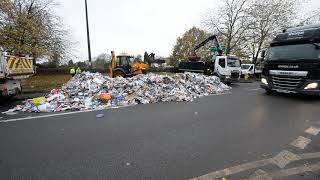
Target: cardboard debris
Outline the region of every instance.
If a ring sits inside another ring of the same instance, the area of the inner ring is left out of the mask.
[[[230,87],[221,83],[218,77],[192,73],[176,74],[173,76],[158,75],[154,74],[138,75],[131,78],[124,78],[118,77],[112,79],[99,73],[84,72],[81,74],[77,74],[60,89],[54,89],[45,97],[26,100],[23,105],[19,105],[10,111],[37,112],[57,112],[69,110],[103,109],[108,107],[129,106],[129,105],[144,104],[160,102],[181,101],[192,101],[197,98],[214,94],[222,93],[231,89]]]

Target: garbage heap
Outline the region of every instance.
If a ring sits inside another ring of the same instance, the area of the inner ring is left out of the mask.
[[[45,97],[30,99],[24,101],[24,105],[18,105],[11,111],[38,112],[56,112],[70,110],[81,110],[102,109],[110,107],[114,107],[161,102],[180,101],[192,101],[197,98],[214,94],[222,93],[231,89],[230,87],[221,83],[218,77],[192,73],[176,74],[172,76],[152,74],[138,75],[131,78],[124,78],[120,77],[114,78],[110,78],[99,73],[82,72],[84,73],[75,76],[60,89],[54,89]]]

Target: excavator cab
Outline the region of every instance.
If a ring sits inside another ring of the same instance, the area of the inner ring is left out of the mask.
[[[109,69],[110,73],[110,77],[129,77],[140,74],[144,74],[149,69],[149,65],[139,62],[134,62],[134,57],[129,55],[124,54],[116,56],[115,55],[113,51],[112,52],[112,60]]]
[[[125,55],[118,55],[116,58],[116,64],[115,69],[121,70],[122,73],[126,75],[131,73],[131,65],[132,67],[134,57],[133,56]],[[118,72],[117,76],[119,76],[119,75],[123,77],[124,77],[121,73],[119,74]]]

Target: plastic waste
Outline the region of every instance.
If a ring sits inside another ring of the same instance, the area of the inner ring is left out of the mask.
[[[103,109],[107,107],[115,107],[162,102],[167,102],[174,101],[178,102],[183,101],[192,101],[197,98],[201,98],[213,94],[219,94],[232,89],[230,87],[220,82],[220,78],[213,76],[206,76],[201,74],[189,73],[179,73],[172,76],[164,75],[159,75],[151,73],[144,75],[138,75],[131,78],[124,78],[120,77],[114,78],[110,78],[99,73],[84,72],[75,76],[60,88],[51,90],[48,95],[24,101],[22,105],[17,106],[10,112],[57,112],[71,110],[75,111],[89,109]]]
[[[32,100],[33,104],[37,106],[38,105],[45,103],[47,100],[45,97],[39,97],[37,98],[33,98]]]
[[[50,112],[51,111],[50,104],[48,103],[43,104],[38,106],[38,111],[41,112]]]
[[[111,98],[112,97],[108,94],[106,93],[102,93],[98,95],[98,99],[105,103],[107,103]]]
[[[90,109],[91,108],[93,103],[92,102],[92,98],[86,98],[84,102],[85,108],[86,109]]]
[[[15,109],[11,109],[9,110],[1,113],[3,114],[10,115],[14,115],[18,113],[14,111],[17,111]]]
[[[104,114],[100,113],[96,115],[97,118],[101,118],[104,117]]]
[[[52,89],[51,92],[51,94],[56,94],[60,91],[57,89]]]

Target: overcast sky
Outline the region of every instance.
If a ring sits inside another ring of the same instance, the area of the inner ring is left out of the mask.
[[[111,50],[115,50],[116,53],[125,52],[136,55],[139,54],[143,55],[145,51],[150,53],[153,52],[157,55],[163,56],[167,56],[171,53],[177,37],[180,36],[187,30],[193,26],[199,26],[202,19],[208,8],[216,7],[220,0],[109,0],[105,1],[99,0],[88,0],[88,5],[92,54],[93,58],[102,53],[110,53]],[[85,18],[84,0],[60,0],[59,13],[63,19],[65,25],[70,28],[73,40],[78,42],[75,49],[76,54],[82,59],[87,59],[87,46]],[[311,0],[309,7],[314,6],[320,7],[320,0]]]

